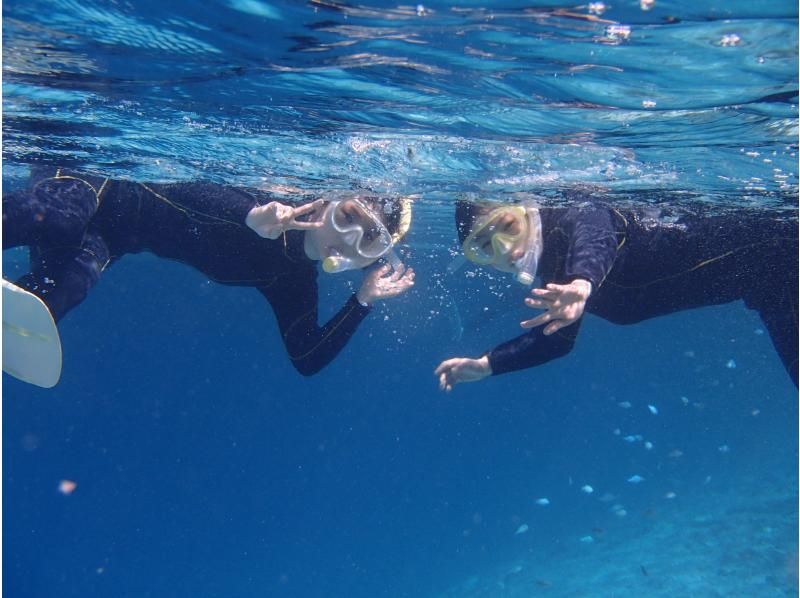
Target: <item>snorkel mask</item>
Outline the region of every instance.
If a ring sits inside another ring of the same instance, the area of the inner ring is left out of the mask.
[[[323,226],[306,232],[304,241],[306,254],[313,259],[321,260],[323,270],[327,273],[335,273],[367,267],[383,256],[393,263],[399,261],[391,250],[394,243],[391,233],[373,211],[356,198],[332,201],[326,208],[322,218]]]
[[[511,271],[516,273],[516,280],[522,284],[529,286],[534,282],[542,249],[541,219],[537,207],[505,206],[493,210],[477,223],[462,245],[465,257],[474,263],[484,266],[491,266],[502,271]],[[510,256],[523,243],[525,250],[521,258],[514,260]]]

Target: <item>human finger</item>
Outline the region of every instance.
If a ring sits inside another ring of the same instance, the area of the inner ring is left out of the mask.
[[[403,279],[405,280],[401,281],[402,287],[402,292],[404,292],[414,286],[415,283],[413,279]]]
[[[271,202],[268,206],[268,211],[272,213],[278,220],[283,221],[290,221],[295,213],[295,209],[293,207],[277,202]]]
[[[387,273],[389,273],[391,266],[387,264],[384,264],[377,267],[373,272],[374,276],[381,278],[385,277]]]
[[[440,363],[434,372],[437,376],[451,369],[459,360],[459,358],[451,358]]]
[[[571,323],[564,320],[556,320],[544,328],[543,334],[548,336],[556,332]]]
[[[532,319],[520,322],[521,327],[526,328],[532,328],[544,324],[548,322],[552,319],[550,312],[546,312]]]
[[[536,298],[553,300],[560,296],[561,292],[559,289],[547,288],[548,289],[536,288],[531,290],[531,294],[536,296]]]
[[[292,229],[297,230],[308,230],[313,229],[320,228],[324,226],[324,222],[318,221],[297,221],[293,219],[289,222]]]
[[[389,279],[392,281],[396,281],[400,280],[403,276],[406,270],[404,265],[400,264],[394,268]]]
[[[413,285],[415,278],[415,272],[408,268],[398,280],[398,282],[404,284]]]
[[[552,300],[541,298],[543,299],[525,298],[525,304],[530,307],[547,309],[552,305],[553,301]]]
[[[441,391],[449,392],[452,388],[452,384],[448,382],[448,378],[447,373],[442,373],[439,377],[439,387]]]
[[[310,203],[299,206],[293,209],[294,213],[294,217],[300,216],[314,211],[325,204],[326,200],[322,199],[318,199]]]
[[[413,276],[409,277],[405,276],[394,283],[399,288],[405,290],[409,288],[414,285],[414,280]]]

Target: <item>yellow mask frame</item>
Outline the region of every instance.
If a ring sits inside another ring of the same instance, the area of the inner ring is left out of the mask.
[[[529,226],[527,214],[525,208],[521,206],[503,206],[494,209],[474,227],[462,245],[464,256],[473,263],[483,266],[501,264],[503,256],[507,256],[520,239],[527,238]],[[506,215],[511,215],[518,225],[518,232],[512,233],[497,230],[498,219]]]

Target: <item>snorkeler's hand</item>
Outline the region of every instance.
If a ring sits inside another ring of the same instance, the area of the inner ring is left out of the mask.
[[[460,383],[478,381],[492,374],[491,368],[487,355],[478,359],[464,358],[454,358],[443,361],[436,369],[434,373],[439,377],[439,389],[449,393],[455,384]]]
[[[375,301],[397,296],[405,292],[414,285],[415,273],[412,268],[401,265],[393,270],[389,263],[382,266],[368,271],[365,276],[360,289],[356,295],[360,303],[369,305]]]
[[[297,217],[309,214],[322,209],[325,200],[320,199],[313,202],[296,207],[291,206],[274,201],[262,206],[257,206],[251,209],[246,218],[245,223],[260,236],[269,239],[277,239],[280,235],[289,230],[307,230],[321,227],[324,224],[320,221],[298,221]]]
[[[549,323],[543,330],[544,335],[549,335],[563,328],[572,324],[582,317],[586,303],[591,293],[592,288],[589,280],[577,279],[567,285],[547,284],[545,289],[534,289],[530,292],[534,297],[525,299],[526,305],[533,308],[544,309],[545,312],[534,318],[521,322],[522,328],[531,328]]]

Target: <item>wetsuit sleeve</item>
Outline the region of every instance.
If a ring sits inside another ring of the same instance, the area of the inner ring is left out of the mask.
[[[568,245],[566,259],[564,265],[563,279],[555,282],[568,282],[579,278],[591,281],[593,294],[600,287],[613,266],[618,247],[618,235],[615,229],[613,215],[610,210],[598,209],[573,208],[567,211],[560,224],[568,235]]]
[[[275,313],[283,341],[292,364],[301,375],[310,376],[318,372],[332,361],[344,347],[361,322],[372,309],[362,306],[353,295],[338,312],[323,326],[318,326],[318,293],[316,279],[316,272],[309,272],[307,281],[282,281],[278,284],[267,287],[259,287],[259,291],[268,299]]]
[[[564,356],[572,350],[582,321],[582,319],[548,336],[543,334],[543,327],[539,327],[529,332],[504,343],[496,347],[487,354],[493,375],[498,375],[540,365]]]

